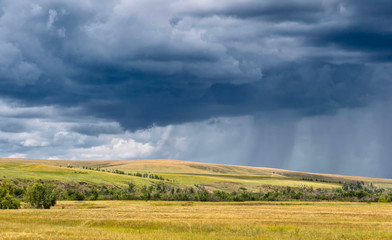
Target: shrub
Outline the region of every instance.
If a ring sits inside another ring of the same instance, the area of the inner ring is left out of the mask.
[[[91,195],[89,199],[90,200],[94,201],[98,199],[99,195],[98,191],[96,189],[92,189],[90,192],[90,196]]]
[[[84,194],[80,192],[75,192],[72,196],[72,200],[76,200],[81,201],[86,199],[84,198],[86,198]]]
[[[80,201],[85,200],[86,197],[85,196],[83,193],[76,190],[76,191],[72,189],[67,189],[66,194],[66,199],[69,200],[76,200]],[[98,196],[97,197],[98,199]]]
[[[13,185],[10,181],[6,180],[3,180],[0,185],[0,209],[16,209],[20,208],[20,202],[16,199],[13,196],[15,189]]]
[[[0,209],[19,209],[20,207],[20,202],[14,198],[9,195],[7,195],[3,198],[1,198],[0,203]]]

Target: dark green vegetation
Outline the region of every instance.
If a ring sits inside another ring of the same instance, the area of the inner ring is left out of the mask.
[[[20,199],[28,203],[29,207],[40,209],[44,208],[48,209],[56,204],[57,199],[59,191],[54,185],[50,184],[44,184],[39,181],[32,183],[27,182],[23,183],[14,180],[12,181],[8,179],[2,179],[0,186],[0,209],[16,209],[20,208]]]
[[[0,185],[0,209],[16,209],[20,208],[20,202],[14,197],[15,189],[13,184],[8,180],[3,180]]]
[[[26,189],[25,199],[29,204],[31,207],[40,209],[45,208],[43,209],[48,209],[56,204],[57,196],[58,198],[59,191],[54,185],[44,184],[43,184],[38,181],[32,184],[20,191],[22,192]]]
[[[1,185],[0,194],[1,208],[19,208],[19,202],[24,201],[32,208],[49,208],[55,204],[57,200],[156,200],[179,201],[320,201],[351,201],[374,202],[392,202],[392,181],[388,179],[377,179],[347,176],[303,173],[276,169],[242,167],[168,160],[122,161],[61,161],[10,159],[0,159],[0,177]]]
[[[48,181],[34,182],[29,180],[13,179],[10,185],[8,180],[1,181],[6,183],[6,188],[0,190],[8,194],[4,201],[7,204],[15,203],[12,205],[4,205],[16,207],[3,207],[6,208],[17,208],[19,200],[26,200],[32,208],[49,208],[55,204],[57,200],[155,200],[178,201],[288,201],[292,200],[307,201],[318,201],[322,200],[333,201],[355,201],[378,202],[392,202],[392,191],[387,189],[379,188],[360,182],[343,183],[343,188],[319,188],[315,189],[312,187],[289,187],[265,185],[257,192],[250,191],[242,187],[235,191],[228,192],[219,190],[208,191],[205,186],[196,184],[192,187],[181,187],[177,185],[163,181],[148,185],[138,186],[131,182],[126,186],[95,185],[82,182],[72,182],[66,183],[54,180]],[[6,190],[12,185],[13,191]]]

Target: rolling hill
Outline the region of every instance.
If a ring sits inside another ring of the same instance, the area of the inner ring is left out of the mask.
[[[99,185],[103,185],[124,186],[131,182],[137,185],[150,185],[160,181],[159,179],[144,178],[135,176],[136,173],[145,174],[154,174],[173,183],[178,186],[188,187],[196,184],[205,186],[207,189],[229,191],[245,188],[251,191],[256,191],[263,185],[298,187],[331,188],[340,188],[343,182],[362,181],[366,183],[372,183],[374,186],[392,189],[392,179],[386,179],[351,176],[300,172],[269,168],[237,166],[162,159],[148,160],[118,161],[74,161],[30,159],[0,158],[0,178],[36,179],[49,180],[53,180],[65,182],[84,182]],[[123,174],[118,174],[118,171],[123,172]]]

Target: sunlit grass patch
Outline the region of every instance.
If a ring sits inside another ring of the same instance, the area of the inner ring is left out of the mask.
[[[84,202],[60,202],[53,209],[47,210],[24,209],[16,210],[2,210],[0,217],[0,239],[129,239],[388,239],[392,238],[392,205],[375,203],[371,204],[361,203],[314,203],[310,204],[298,202],[294,203],[278,202],[273,203],[267,202],[217,203],[209,203],[195,202],[190,205],[186,202],[126,201],[106,201]]]

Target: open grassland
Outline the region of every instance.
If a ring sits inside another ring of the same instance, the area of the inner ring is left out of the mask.
[[[83,194],[83,199],[93,199],[93,189],[97,194],[97,199],[139,199],[174,200],[167,201],[60,201],[50,210],[28,209],[26,203],[22,203],[22,209],[14,210],[0,210],[0,240],[11,239],[152,239],[392,239],[392,203],[370,203],[372,201],[391,200],[392,180],[350,176],[306,173],[275,169],[210,164],[170,160],[119,161],[61,161],[14,159],[0,159],[0,181],[12,179],[17,187],[19,199],[23,199],[28,183],[40,179],[48,184],[55,184],[59,199],[75,200],[75,193]],[[349,181],[354,186],[361,181],[360,189],[344,189]],[[322,199],[341,201],[369,201],[369,203],[326,202]],[[175,200],[214,201],[224,200],[228,202],[181,202]],[[270,200],[272,202],[233,202],[251,200]],[[386,187],[385,192],[378,192],[378,187]],[[288,200],[281,203],[275,200]],[[315,202],[300,202],[309,200]],[[260,196],[255,199],[251,196]]]
[[[332,188],[340,187],[342,182],[351,181],[362,181],[373,184],[376,186],[386,188],[392,188],[392,180],[362,177],[338,175],[307,173],[276,169],[268,168],[234,166],[218,164],[201,163],[184,161],[159,159],[155,160],[119,161],[65,161],[22,159],[0,159],[0,177],[67,181],[86,182],[94,184],[101,184],[123,186],[132,181],[135,185],[148,185],[154,183],[154,179],[141,178],[127,175],[127,173],[151,173],[158,174],[180,186],[192,186],[195,184],[201,184],[212,190],[217,189],[227,191],[236,190],[241,187],[245,187],[250,190],[255,191],[262,185],[288,186],[292,187],[305,186],[317,188]],[[108,171],[115,170],[121,170],[125,172],[125,175],[81,169],[83,166],[104,169]],[[308,181],[303,179],[313,179],[318,181]],[[70,165],[75,168],[67,168]]]
[[[259,202],[225,203],[210,203],[135,201],[114,201],[72,202],[68,201],[58,203],[55,207],[49,210],[22,209],[16,210],[0,210],[0,239],[68,239],[204,239],[356,239],[392,239],[392,205],[379,203],[341,203]]]
[[[113,174],[114,173],[101,172],[75,168],[69,168],[42,164],[11,162],[0,162],[0,178],[6,178],[13,179],[17,178],[22,179],[31,179],[36,180],[40,179],[45,180],[55,180],[65,182],[87,182],[92,184],[96,184],[124,186],[129,182],[133,182],[136,184],[148,184],[154,180],[139,178],[133,176]]]

